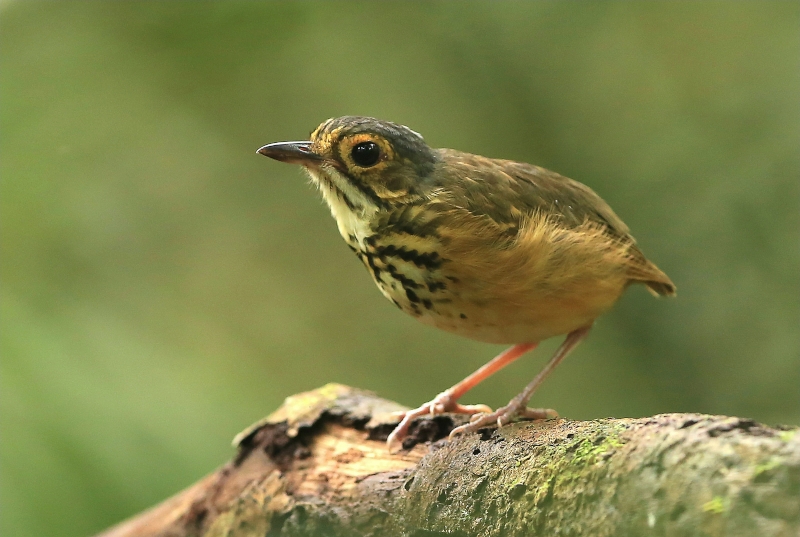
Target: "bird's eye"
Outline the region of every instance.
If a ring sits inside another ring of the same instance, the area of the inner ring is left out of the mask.
[[[358,144],[353,147],[351,151],[351,156],[353,160],[358,166],[365,167],[370,167],[374,165],[379,161],[381,154],[380,147],[375,143],[371,141],[367,141]]]

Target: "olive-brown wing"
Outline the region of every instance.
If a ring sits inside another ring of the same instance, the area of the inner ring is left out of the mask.
[[[665,274],[646,258],[637,246],[626,225],[603,199],[587,186],[549,170],[529,164],[506,160],[493,159],[447,149],[439,149],[441,162],[438,174],[451,198],[450,202],[469,211],[472,215],[488,217],[504,230],[510,240],[514,239],[525,221],[535,214],[545,214],[567,229],[577,229],[589,224],[599,224],[608,236],[618,242],[621,248],[627,249],[628,274],[631,280],[644,283],[653,293],[661,295],[675,295],[675,286]]]
[[[558,217],[564,227],[576,228],[585,224],[587,220],[607,226],[608,232],[621,239],[632,240],[627,226],[597,194],[585,185],[546,169],[525,163],[506,160],[493,159],[447,149],[439,149],[443,164],[439,171],[445,180],[447,189],[473,214],[488,216],[498,223],[504,225],[519,221],[521,216],[541,212]]]

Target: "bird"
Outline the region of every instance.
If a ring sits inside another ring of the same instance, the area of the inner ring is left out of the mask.
[[[628,228],[603,199],[586,185],[533,164],[485,157],[451,149],[430,147],[419,133],[403,125],[370,117],[346,116],[327,119],[312,132],[309,140],[269,143],[256,152],[281,162],[302,165],[328,206],[343,239],[367,269],[382,294],[398,308],[426,324],[476,341],[512,345],[473,373],[417,408],[401,413],[397,427],[386,438],[390,449],[402,447],[414,419],[448,412],[470,415],[469,422],[453,429],[450,438],[494,425],[501,427],[516,418],[542,419],[558,417],[553,409],[526,407],[532,395],[557,365],[587,336],[596,319],[611,308],[630,284],[641,283],[655,296],[675,296],[676,287],[668,276],[642,254]],[[463,405],[458,402],[473,387],[536,347],[542,340],[561,335],[567,336],[544,367],[508,404],[495,410],[483,404]]]

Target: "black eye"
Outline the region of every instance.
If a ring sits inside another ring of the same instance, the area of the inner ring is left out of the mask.
[[[369,141],[356,144],[351,151],[351,157],[356,164],[362,167],[371,167],[377,163],[381,154],[379,146],[376,143]]]

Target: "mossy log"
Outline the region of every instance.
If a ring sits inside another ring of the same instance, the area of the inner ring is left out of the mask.
[[[524,421],[447,440],[448,431],[460,422],[458,417],[440,416],[416,421],[402,451],[390,454],[383,441],[396,422],[391,413],[403,407],[367,392],[335,384],[291,397],[275,413],[240,434],[235,441],[238,451],[231,462],[165,502],[100,534],[105,537],[177,536],[261,536],[338,535],[580,536],[800,536],[800,436],[795,429],[770,428],[742,418],[690,414],[670,414],[634,419]]]

